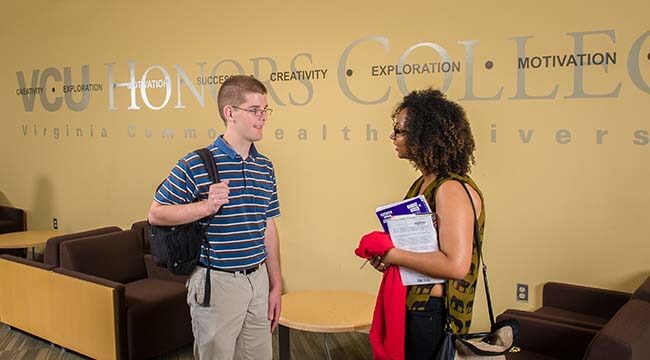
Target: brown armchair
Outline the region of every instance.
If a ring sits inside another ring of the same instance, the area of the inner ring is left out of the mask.
[[[542,307],[532,312],[508,309],[505,313],[520,316],[526,316],[578,326],[600,330],[630,298],[631,294],[617,291],[587,287],[555,282],[549,282],[543,285]]]
[[[186,302],[186,290],[183,283],[152,278],[148,276],[144,260],[143,245],[134,230],[122,231],[65,241],[60,244],[60,269],[54,270],[72,276],[81,273],[87,280],[100,282],[117,287],[123,287],[124,291],[118,291],[116,314],[119,318],[119,336],[122,358],[135,359],[147,359],[179,348],[193,341],[189,308]]]
[[[24,231],[26,230],[26,218],[24,210],[12,207],[4,206],[0,206],[0,234],[5,233]],[[26,257],[27,253],[26,247],[21,249],[0,249],[0,254],[8,254],[22,257]]]
[[[520,324],[520,333],[514,344],[523,350],[518,353],[509,353],[507,359],[646,359],[650,358],[650,277],[632,294],[609,290],[558,283],[546,283],[543,289],[543,307],[532,312],[510,309],[498,316],[497,320],[517,319]]]

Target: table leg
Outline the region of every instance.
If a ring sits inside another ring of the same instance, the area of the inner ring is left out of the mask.
[[[279,324],[279,360],[290,360],[290,337],[289,328]]]
[[[327,333],[324,333],[324,345],[325,359],[327,360],[331,360],[331,356],[328,344],[328,340]]]

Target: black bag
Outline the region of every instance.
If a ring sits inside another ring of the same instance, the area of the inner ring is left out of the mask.
[[[514,340],[518,333],[519,329],[519,323],[515,319],[495,322],[488,283],[487,272],[487,267],[482,256],[481,245],[479,241],[479,232],[477,219],[473,201],[465,183],[461,182],[469,198],[474,214],[474,246],[477,248],[479,265],[483,259],[482,269],[488,309],[491,327],[491,332],[472,333],[461,335],[457,335],[453,334],[450,323],[449,314],[447,310],[447,319],[443,332],[443,337],[436,360],[469,359],[489,358],[490,359],[505,359],[505,354],[513,348]],[[447,300],[447,309],[449,308],[448,299]]]
[[[453,360],[455,357],[456,351],[454,342],[455,338],[450,328],[447,323],[443,332],[443,337],[441,341],[438,353],[436,356],[436,360]]]
[[[177,275],[189,275],[193,270],[200,256],[201,243],[205,240],[205,227],[200,225],[198,220],[190,223],[174,226],[158,226],[150,225],[150,246],[152,257],[157,265],[167,267],[170,272]]]
[[[210,249],[206,234],[207,226],[212,215],[190,223],[173,226],[159,226],[149,225],[150,249],[155,263],[161,266],[166,266],[171,273],[179,275],[187,275],[191,274],[200,258],[201,245],[204,244],[204,249]],[[204,147],[195,151],[199,155],[207,170],[209,178],[212,183],[219,183],[218,174],[215,162],[210,151]],[[210,298],[210,269],[208,265],[205,283],[205,294],[202,306],[209,306]],[[209,263],[210,259],[209,253],[207,257]],[[202,221],[207,225],[201,225]]]

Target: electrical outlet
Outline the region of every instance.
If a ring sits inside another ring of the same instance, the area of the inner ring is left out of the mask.
[[[52,223],[53,229],[57,230],[58,228],[58,218],[53,218],[53,222]]]
[[[516,301],[523,302],[528,302],[529,296],[529,289],[528,284],[522,284],[518,283],[517,285],[516,283]]]

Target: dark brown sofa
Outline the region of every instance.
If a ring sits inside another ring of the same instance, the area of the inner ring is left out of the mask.
[[[179,348],[193,341],[189,309],[186,303],[186,290],[183,283],[149,277],[145,266],[143,245],[136,232],[132,230],[127,230],[60,242],[60,269],[54,270],[72,276],[77,276],[106,285],[125,288],[123,292],[118,291],[117,308],[116,313],[119,318],[120,346],[122,359],[147,359]]]
[[[507,359],[650,359],[650,277],[632,294],[615,291],[557,283],[546,283],[543,289],[543,307],[532,312],[510,309],[498,316],[496,320],[517,319],[521,326],[519,335],[514,344],[520,348],[522,352],[508,354]]]
[[[26,218],[24,210],[7,206],[0,206],[0,234],[5,233],[24,231],[26,230]],[[27,251],[26,247],[21,249],[0,249],[0,254],[8,254],[22,257],[26,257]]]

